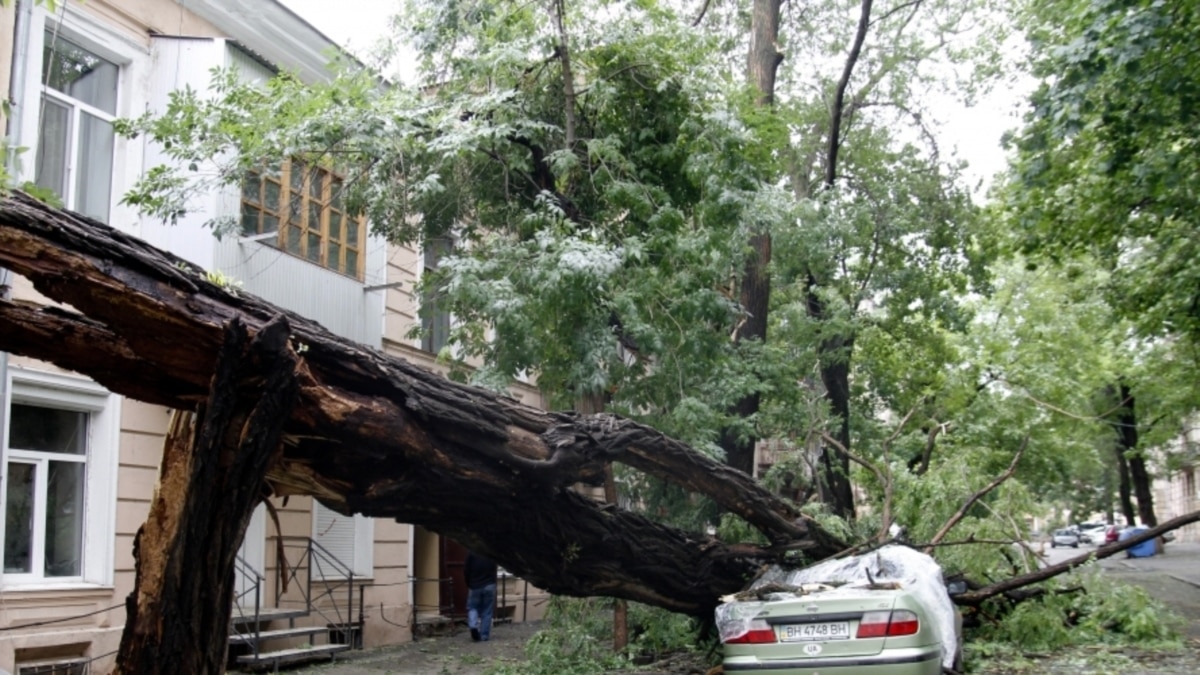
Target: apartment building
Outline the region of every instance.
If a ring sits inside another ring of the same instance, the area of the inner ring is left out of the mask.
[[[236,281],[242,290],[317,321],[341,336],[432,368],[450,323],[446,314],[419,315],[413,286],[426,268],[437,264],[437,251],[394,246],[370,234],[367,223],[342,209],[338,187],[342,178],[321,168],[285,161],[277,171],[249,175],[240,190],[216,191],[173,227],[144,217],[119,201],[144,171],[162,161],[160,150],[142,139],[124,139],[113,133],[114,120],[164,108],[171,91],[184,87],[207,91],[213,67],[236,67],[243,77],[258,81],[284,69],[312,82],[327,77],[326,63],[337,45],[275,0],[61,0],[57,3],[11,0],[0,11],[0,35],[11,38],[12,50],[0,50],[0,82],[10,102],[6,127],[9,144],[26,148],[9,168],[20,179],[55,193],[71,208]],[[12,673],[96,673],[110,671],[124,622],[124,602],[134,583],[133,539],[150,508],[169,411],[112,394],[88,378],[16,355],[0,353],[0,409],[4,562],[0,583],[0,670]],[[240,554],[235,615],[256,614],[261,621],[243,621],[230,651],[250,657],[302,644],[382,645],[412,640],[419,623],[461,615],[466,589],[452,581],[465,553],[457,544],[410,524],[338,514],[308,497],[274,503],[278,524],[260,506],[250,525]],[[500,616],[519,620],[540,618],[546,595],[511,578],[502,586]],[[0,283],[13,298],[47,302],[22,278],[4,273]],[[240,221],[242,236],[218,239],[202,224],[217,215]],[[536,388],[517,384],[510,393],[527,404],[542,405]],[[306,637],[262,641],[250,636],[288,628]],[[430,329],[423,340],[405,337],[422,320]]]

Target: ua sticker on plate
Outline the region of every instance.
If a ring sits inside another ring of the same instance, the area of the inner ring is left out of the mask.
[[[806,645],[805,645],[803,649],[805,654],[809,656],[815,656],[821,653],[823,648],[821,644],[811,643]]]

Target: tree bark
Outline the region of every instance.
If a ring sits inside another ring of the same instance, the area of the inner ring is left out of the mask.
[[[777,49],[782,0],[753,0],[751,19],[751,30],[748,60],[748,80],[759,91],[758,103],[761,107],[774,105],[775,85],[778,68],[784,57]]]
[[[245,326],[236,319],[228,325],[208,398],[195,415],[176,410],[164,447],[159,482],[146,523],[139,529],[134,546],[136,584],[126,601],[127,617],[116,662],[119,673],[224,673],[232,600],[234,559],[255,506],[262,500],[266,470],[280,456],[282,427],[299,393],[294,371],[299,361],[287,345],[289,327],[285,320],[269,323],[250,341]]]
[[[359,513],[421,525],[492,557],[509,570],[552,593],[625,598],[696,616],[708,615],[721,595],[739,590],[762,562],[777,559],[789,548],[807,549],[815,558],[833,555],[845,545],[747,476],[645,426],[615,416],[544,412],[483,390],[463,385],[334,335],[314,323],[243,293],[235,294],[208,282],[200,270],[135,238],[79,216],[53,209],[17,192],[0,201],[0,263],[29,278],[40,292],[87,315],[0,302],[0,347],[88,374],[114,392],[185,411],[207,400],[228,324],[238,317],[253,337],[280,314],[290,323],[289,344],[298,355],[298,400],[282,427],[283,453],[267,470],[266,481],[273,495],[308,494],[343,514]],[[569,487],[581,481],[599,485],[605,465],[616,461],[709,498],[759,529],[772,545],[727,544],[705,534],[679,530],[575,494]]]

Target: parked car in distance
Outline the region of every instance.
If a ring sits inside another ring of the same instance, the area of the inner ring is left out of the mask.
[[[1078,548],[1080,543],[1080,538],[1077,533],[1069,529],[1061,529],[1054,531],[1051,540],[1051,547],[1055,548],[1059,546],[1068,546],[1074,548]]]
[[[1104,525],[1093,526],[1082,530],[1079,533],[1081,543],[1099,545],[1105,543],[1105,531],[1106,529]]]

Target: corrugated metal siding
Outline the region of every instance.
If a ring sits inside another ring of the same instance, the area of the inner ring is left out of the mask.
[[[233,43],[227,43],[228,47],[226,51],[226,66],[237,68],[243,82],[260,84],[264,84],[275,75],[274,71]]]
[[[293,256],[263,243],[226,238],[216,244],[215,267],[242,284],[241,288],[270,302],[319,322],[331,332],[375,348],[381,347],[382,293],[365,291],[363,283]]]

